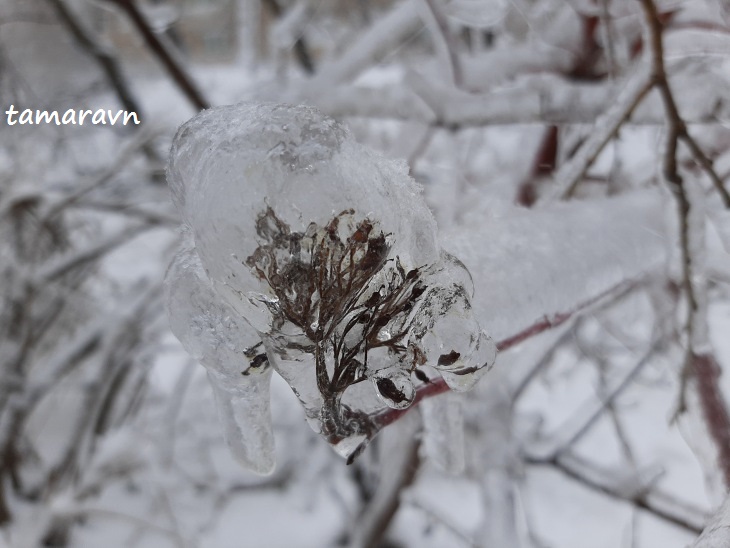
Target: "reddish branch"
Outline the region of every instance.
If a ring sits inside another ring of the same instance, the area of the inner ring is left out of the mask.
[[[680,397],[680,413],[683,409],[686,381],[692,374],[696,379],[702,412],[712,438],[718,452],[718,463],[723,475],[726,487],[730,488],[730,417],[718,383],[720,369],[712,356],[705,354],[697,354],[694,349],[695,321],[700,309],[693,281],[693,261],[690,246],[690,233],[689,218],[691,206],[684,180],[679,172],[677,161],[677,148],[680,140],[685,142],[696,160],[709,175],[726,205],[730,208],[730,196],[712,167],[712,163],[689,134],[685,123],[680,115],[666,74],[662,36],[663,22],[653,0],[640,0],[647,24],[648,45],[650,49],[654,86],[658,89],[664,106],[668,129],[667,144],[663,164],[663,175],[676,199],[680,224],[680,246],[682,255],[683,287],[688,303],[688,311],[686,323],[687,337],[687,350]]]
[[[692,370],[696,379],[702,413],[711,436],[717,446],[718,454],[718,461],[726,486],[730,486],[730,418],[719,385],[719,380],[721,373],[721,368],[712,355],[704,354],[692,354]]]
[[[633,483],[613,470],[598,466],[583,459],[572,453],[566,453],[545,459],[528,455],[523,456],[528,464],[539,466],[551,466],[582,485],[616,500],[627,502],[661,519],[674,524],[696,534],[700,533],[706,518],[699,509],[680,502],[670,495],[650,486],[643,486],[635,478]]]
[[[636,286],[636,280],[626,280],[592,298],[588,299],[570,310],[545,317],[519,332],[502,340],[497,342],[497,348],[500,352],[509,349],[530,338],[562,324],[589,308],[610,297],[618,298]],[[373,422],[377,431],[393,423],[424,399],[447,392],[449,388],[443,379],[438,378],[418,388],[413,404],[408,408],[400,410],[396,409],[389,409],[375,416]]]

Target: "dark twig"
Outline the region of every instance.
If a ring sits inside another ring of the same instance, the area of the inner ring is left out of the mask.
[[[682,139],[690,148],[698,161],[710,166],[709,161],[689,135],[685,124],[680,115],[669,84],[664,63],[661,19],[653,0],[640,0],[647,25],[647,40],[651,54],[652,73],[655,85],[659,91],[664,105],[668,128],[667,146],[663,161],[663,176],[676,198],[680,223],[680,243],[682,258],[683,287],[688,303],[686,326],[687,336],[687,347],[681,380],[679,412],[684,411],[687,380],[692,374],[696,377],[701,407],[710,432],[719,454],[719,462],[725,481],[726,487],[730,487],[730,437],[724,425],[730,425],[730,416],[718,385],[719,367],[711,356],[697,353],[694,347],[697,316],[701,312],[693,279],[693,261],[690,246],[690,233],[689,218],[691,205],[684,181],[679,172],[677,160],[678,141]],[[726,204],[730,205],[730,199],[721,184],[718,189]],[[719,179],[713,169],[714,180]]]
[[[593,410],[581,410],[578,415],[579,421],[577,426],[570,426],[558,429],[565,432],[567,434],[559,441],[557,446],[550,452],[555,458],[570,451],[587,433],[591,431],[597,422],[634,381],[638,375],[650,361],[663,341],[656,341],[633,367],[627,372],[623,378],[601,401],[596,404],[592,404]]]
[[[130,112],[141,113],[140,105],[134,97],[122,73],[117,58],[104,48],[72,13],[64,0],[47,0],[56,10],[62,23],[65,25],[76,41],[90,56],[94,58],[110,83],[124,109]]]
[[[558,185],[557,191],[562,199],[567,199],[573,196],[579,184],[604,148],[618,132],[623,123],[627,121],[652,88],[652,78],[642,66],[628,82],[615,101],[596,122],[592,133],[573,158],[567,163],[562,166],[555,176]]]
[[[314,74],[315,70],[314,64],[305,36],[299,36],[296,40],[293,47],[297,61],[304,71],[309,75]],[[282,15],[282,9],[276,0],[264,0],[263,3],[276,18],[280,18]]]
[[[417,474],[420,462],[418,451],[420,445],[417,435],[417,430],[421,422],[415,417],[408,417],[413,420],[407,421],[402,425],[403,430],[396,434],[399,442],[383,457],[387,458],[387,466],[381,467],[382,474],[377,487],[371,499],[363,510],[352,530],[349,544],[350,548],[368,548],[383,545],[383,538],[386,534],[390,524],[396,515],[401,503],[401,495],[404,489],[412,484]]]
[[[123,10],[142,37],[153,55],[158,58],[170,75],[172,79],[194,107],[198,110],[203,110],[210,107],[210,103],[203,95],[190,76],[175,58],[172,53],[153,31],[145,17],[140,11],[133,0],[107,0],[118,6]]]
[[[674,524],[696,534],[702,531],[706,517],[703,511],[680,501],[654,487],[644,486],[635,477],[622,479],[619,472],[601,467],[571,453],[567,453],[547,459],[528,455],[524,457],[526,462],[533,465],[553,467],[591,490],[597,491],[617,500],[627,502],[661,519]]]
[[[660,15],[653,0],[640,0],[646,19],[648,34],[648,43],[651,53],[652,76],[654,81],[654,86],[659,90],[664,106],[668,124],[669,140],[668,150],[673,153],[665,155],[665,163],[664,170],[668,183],[682,187],[682,182],[677,172],[676,157],[677,140],[684,141],[695,159],[706,172],[712,181],[720,195],[726,207],[730,208],[730,193],[725,189],[721,179],[713,168],[712,163],[689,133],[686,124],[680,114],[672,93],[665,67],[662,32],[663,27]]]

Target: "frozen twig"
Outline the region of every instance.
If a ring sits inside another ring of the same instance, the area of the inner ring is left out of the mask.
[[[120,7],[126,14],[143,39],[152,53],[163,65],[174,82],[194,107],[198,110],[203,110],[209,108],[210,104],[191,77],[176,58],[171,50],[160,39],[154,32],[143,14],[138,8],[134,0],[106,0]]]
[[[464,545],[473,548],[479,548],[479,545],[457,526],[452,523],[436,509],[431,508],[428,504],[423,502],[412,496],[408,496],[403,502],[408,505],[413,507],[421,511],[428,516],[430,522],[434,522],[440,524]]]
[[[111,519],[126,522],[167,537],[179,547],[185,548],[189,544],[181,540],[179,532],[160,526],[146,518],[122,512],[118,510],[89,505],[77,505],[63,512],[63,517],[68,518],[98,517]]]
[[[668,151],[665,157],[665,176],[670,184],[677,186],[679,193],[683,192],[681,179],[677,173],[676,158],[677,141],[682,140],[687,145],[695,159],[707,173],[721,197],[726,207],[730,207],[730,194],[724,186],[723,182],[714,169],[711,161],[700,148],[688,131],[686,123],[680,114],[669,83],[664,61],[663,28],[660,16],[653,0],[641,0],[647,27],[647,40],[651,55],[651,63],[653,83],[659,90],[664,106],[668,126],[669,140]]]
[[[691,548],[724,548],[730,544],[730,496],[728,496],[720,507],[716,512]]]
[[[682,283],[688,306],[686,325],[687,336],[685,360],[681,381],[679,413],[684,410],[687,381],[692,374],[696,377],[700,402],[710,433],[719,455],[719,464],[724,478],[726,487],[730,487],[730,437],[725,430],[730,423],[730,415],[718,384],[719,376],[719,367],[712,356],[695,348],[695,339],[699,323],[704,321],[705,308],[700,303],[695,282],[691,242],[690,210],[691,204],[685,182],[679,171],[677,160],[678,141],[682,139],[696,149],[695,158],[699,149],[687,132],[686,124],[681,117],[671,90],[665,67],[661,19],[653,0],[641,0],[647,29],[647,41],[650,50],[653,79],[661,95],[667,120],[667,143],[663,161],[663,176],[677,202],[680,225],[680,243],[682,266]],[[725,198],[724,186],[720,185],[720,194]],[[700,158],[705,158],[700,151]]]
[[[132,219],[136,219],[150,226],[158,226],[175,227],[179,225],[180,220],[177,216],[126,203],[115,203],[95,200],[81,199],[74,207],[83,209],[114,213],[125,216]]]
[[[691,359],[691,370],[696,380],[702,413],[710,435],[716,445],[718,462],[726,486],[730,486],[730,419],[720,384],[721,368],[713,356],[709,354],[692,354]]]
[[[543,369],[549,365],[556,352],[573,337],[573,330],[568,330],[551,345],[543,355],[535,364],[519,381],[511,391],[511,399],[513,405],[517,402],[539,373]]]
[[[551,466],[590,489],[600,492],[612,498],[629,503],[661,519],[679,526],[693,533],[700,533],[707,518],[705,512],[689,504],[682,502],[655,486],[647,485],[633,474],[628,477],[619,472],[596,465],[570,452],[561,455],[547,459],[526,455],[525,460],[530,464],[541,466]]]
[[[558,429],[565,432],[548,452],[552,457],[557,457],[573,448],[575,444],[583,438],[623,392],[629,387],[637,376],[650,361],[655,352],[661,346],[661,340],[654,343],[651,347],[634,366],[630,369],[616,386],[600,401],[591,404],[593,409],[589,411],[583,409],[576,414],[580,420],[577,425]]]
[[[572,196],[583,177],[609,141],[615,136],[622,124],[630,118],[633,112],[652,88],[652,78],[650,67],[641,66],[628,82],[615,101],[602,116],[598,118],[589,137],[570,161],[562,165],[555,176],[556,184],[553,196],[559,196],[564,199]]]
[[[615,432],[617,440],[626,459],[631,467],[636,468],[636,458],[634,452],[617,407],[615,400],[607,404],[607,411]],[[600,379],[600,392],[602,400],[606,398],[605,393],[607,389],[606,384],[606,372],[609,364],[607,359],[599,358],[597,363]]]
[[[294,41],[293,49],[298,63],[307,74],[314,74],[315,68],[311,53],[304,36],[300,34]],[[283,16],[282,9],[277,0],[264,0],[263,3],[275,17],[280,18]]]
[[[351,42],[350,46],[344,51],[340,57],[323,67],[317,74],[305,87],[304,94],[308,99],[316,96],[326,89],[328,94],[335,85],[343,83],[353,78],[380,58],[397,47],[410,35],[414,33],[422,26],[413,0],[407,0],[396,5],[388,14],[384,16]]]
[[[78,43],[99,65],[115,92],[121,104],[127,111],[141,113],[141,109],[130,88],[121,70],[118,60],[98,42],[92,34],[72,12],[65,0],[47,0],[56,10],[61,20]]]
[[[106,168],[99,173],[94,175],[87,180],[74,185],[73,190],[62,197],[54,201],[50,201],[46,206],[44,213],[44,217],[46,221],[57,215],[67,207],[75,203],[84,196],[107,183],[120,173],[122,168],[126,166],[138,151],[149,144],[153,135],[144,131],[129,142],[122,150],[118,157]]]
[[[419,0],[423,6],[424,17],[425,21],[431,28],[436,50],[440,50],[442,55],[445,59],[454,86],[458,88],[462,86],[463,82],[463,73],[455,39],[448,25],[448,21],[441,10],[437,0]]]
[[[72,271],[98,259],[118,247],[126,243],[149,228],[148,223],[127,228],[84,249],[74,250],[51,261],[39,268],[32,278],[32,283],[37,286],[41,286],[54,280]]]
[[[714,168],[712,160],[704,153],[695,140],[689,133],[686,126],[680,136],[687,146],[695,160],[707,174],[721,197],[725,207],[730,208],[730,194],[724,185],[723,181],[724,177],[719,176]]]
[[[398,510],[402,491],[413,482],[418,469],[419,459],[418,454],[419,442],[417,438],[417,433],[419,422],[415,416],[400,425],[401,430],[393,432],[394,436],[393,440],[382,439],[381,442],[392,441],[396,445],[384,454],[387,465],[382,467],[382,475],[373,496],[354,525],[352,530],[349,544],[350,548],[367,548],[380,545],[390,523]]]
[[[548,75],[523,77],[508,88],[495,89],[484,93],[470,93],[413,72],[406,77],[406,86],[401,84],[376,88],[360,85],[343,85],[328,88],[327,93],[313,94],[307,97],[308,102],[334,117],[356,117],[419,122],[437,127],[456,128],[467,128],[500,125],[541,124],[563,125],[578,124],[592,124],[604,113],[620,88],[614,82],[600,85],[569,81]],[[650,95],[643,99],[642,107],[634,112],[630,121],[631,126],[656,126],[664,124],[658,97]],[[698,126],[708,125],[712,102],[699,107],[686,122]]]

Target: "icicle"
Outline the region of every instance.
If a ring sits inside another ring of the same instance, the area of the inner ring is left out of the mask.
[[[461,403],[461,399],[455,394],[446,393],[434,398],[430,398],[421,402],[419,406],[422,416],[424,432],[423,443],[424,452],[429,461],[448,473],[457,474],[463,470],[465,465],[464,432],[464,421]]]
[[[208,376],[214,391],[217,408],[226,439],[235,457],[246,467],[260,474],[271,473],[274,465],[274,445],[270,411],[269,389],[271,370],[260,339],[254,330],[229,306],[219,298],[209,284],[198,257],[190,242],[185,243],[173,261],[166,275],[166,303],[172,331],[190,354],[208,369]]]
[[[213,389],[219,419],[223,427],[224,436],[233,456],[245,467],[259,474],[266,475],[273,471],[275,462],[273,433],[271,427],[269,388],[273,369],[266,368],[262,371],[254,373],[245,378],[234,379],[209,371],[208,378]]]

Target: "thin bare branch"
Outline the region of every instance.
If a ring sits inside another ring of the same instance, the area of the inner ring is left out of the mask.
[[[55,8],[61,21],[81,47],[96,61],[114,90],[122,106],[129,112],[142,113],[141,108],[134,96],[123,74],[119,63],[115,56],[101,45],[92,34],[72,12],[65,0],[45,0]]]
[[[628,476],[617,471],[601,467],[569,452],[550,459],[546,459],[525,455],[525,461],[532,465],[553,467],[583,485],[617,500],[624,501],[657,517],[697,534],[701,531],[707,518],[706,513],[700,509],[676,499],[671,495],[650,484],[647,486],[644,481],[632,474]]]
[[[572,197],[578,185],[598,156],[608,143],[617,133],[622,124],[628,120],[634,111],[651,90],[653,83],[650,67],[646,66],[641,66],[628,82],[615,101],[602,116],[597,119],[589,138],[585,141],[573,158],[561,166],[555,177],[556,184],[551,196],[566,199]]]
[[[298,63],[306,73],[311,75],[315,73],[315,68],[310,49],[304,36],[300,34],[294,42],[294,52]],[[267,7],[274,16],[278,18],[282,16],[282,9],[277,0],[263,0],[262,4]]]
[[[104,239],[84,249],[70,251],[45,265],[32,277],[32,283],[36,286],[41,286],[54,280],[77,268],[84,266],[96,260],[116,248],[126,243],[139,234],[149,229],[149,225],[145,224],[127,228],[119,233]]]
[[[618,384],[600,401],[591,403],[592,410],[581,409],[575,416],[580,420],[575,426],[558,428],[559,432],[565,432],[547,454],[557,457],[573,448],[575,444],[583,438],[616,400],[632,383],[638,375],[650,361],[655,352],[661,345],[660,341],[654,343],[651,347],[641,358],[624,376]]]
[[[714,168],[712,160],[704,153],[695,140],[689,133],[685,126],[680,138],[685,142],[694,158],[710,178],[714,186],[722,198],[725,207],[730,208],[730,192],[725,188],[723,180],[718,174]]]
[[[688,303],[686,326],[687,336],[685,360],[681,380],[679,413],[684,410],[687,381],[692,373],[697,379],[701,407],[719,456],[719,465],[723,474],[726,487],[730,488],[730,437],[723,429],[725,424],[730,424],[730,415],[718,384],[719,368],[711,356],[696,352],[694,340],[699,314],[706,314],[706,310],[701,310],[694,282],[694,273],[692,253],[690,242],[690,226],[689,219],[691,205],[685,183],[678,169],[677,152],[679,139],[694,143],[688,133],[673,96],[665,68],[661,18],[653,0],[640,0],[645,17],[647,41],[650,50],[653,78],[662,98],[667,120],[667,144],[663,160],[663,174],[666,182],[676,198],[680,223],[680,244],[682,260],[682,284]]]
[[[163,65],[176,85],[183,93],[192,105],[198,110],[210,108],[210,103],[173,53],[152,29],[145,17],[138,8],[134,0],[106,0],[118,6],[124,11],[147,45],[151,52]]]
[[[415,478],[419,465],[418,449],[420,444],[417,438],[417,432],[420,422],[415,415],[406,421],[399,425],[400,430],[394,433],[394,441],[396,451],[390,451],[385,455],[387,466],[381,467],[382,475],[373,496],[353,526],[349,544],[350,548],[367,548],[375,546],[380,546],[390,524],[396,514],[401,502],[401,492],[412,483]]]

